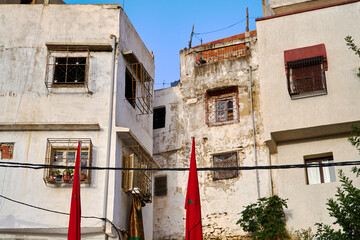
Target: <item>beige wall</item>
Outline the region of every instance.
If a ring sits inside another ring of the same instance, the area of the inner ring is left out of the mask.
[[[358,41],[360,35],[354,23],[360,21],[360,3],[353,3],[329,8],[265,20],[257,22],[260,55],[259,59],[261,88],[261,103],[264,114],[265,135],[267,141],[271,132],[352,121],[360,119],[360,110],[356,104],[359,100],[358,90],[360,86],[360,82],[356,77],[359,59],[345,44],[344,38],[348,35],[352,35]],[[287,88],[284,61],[284,50],[315,45],[325,43],[329,71],[325,71],[328,95],[291,100]]]

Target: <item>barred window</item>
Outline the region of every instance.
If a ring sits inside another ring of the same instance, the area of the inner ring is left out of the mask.
[[[238,167],[237,152],[228,152],[230,153],[225,153],[213,155],[213,167]],[[213,180],[217,180],[234,178],[238,176],[238,171],[236,170],[217,170],[213,171]]]
[[[238,122],[239,118],[238,113],[239,113],[238,106],[238,89],[235,85],[235,87],[228,87],[220,89],[213,90],[207,91],[206,96],[206,121],[209,126],[228,124]]]
[[[292,98],[297,98],[310,95],[321,95],[327,93],[326,85],[325,72],[323,57],[319,55],[319,57],[308,58],[295,61],[287,62],[287,73],[288,87],[289,93]]]

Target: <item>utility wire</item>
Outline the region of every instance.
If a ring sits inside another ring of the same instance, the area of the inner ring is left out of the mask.
[[[246,19],[247,18],[243,19],[242,20],[228,26],[220,29],[206,32],[199,33],[195,33],[194,31],[194,35],[203,35],[212,33],[221,31],[227,29],[236,25],[246,20]]]
[[[257,170],[282,169],[305,168],[323,167],[338,166],[351,166],[360,165],[360,161],[343,161],[345,162],[322,163],[298,164],[276,165],[264,166],[266,165],[260,166],[251,166],[229,167],[203,167],[197,168],[198,171],[202,171],[231,170]],[[47,169],[51,168],[62,169],[74,169],[74,166],[57,165],[39,164],[23,163],[7,162],[0,162],[0,167],[20,168],[37,169]],[[142,171],[146,170],[153,171],[188,171],[190,168],[133,168],[111,167],[82,167],[82,169],[95,170],[129,170]]]
[[[63,212],[49,209],[37,206],[23,202],[13,199],[12,199],[1,194],[0,193],[0,197],[12,202],[36,209],[53,213],[58,214],[65,215],[69,216],[70,214],[66,212]],[[115,229],[116,230],[119,237],[120,239],[120,233],[118,229],[113,222],[106,218],[102,218],[94,216],[81,216],[81,218],[90,219],[97,219],[103,221],[109,222]]]

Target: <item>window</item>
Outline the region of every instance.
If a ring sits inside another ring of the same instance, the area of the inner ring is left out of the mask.
[[[238,167],[237,152],[228,152],[230,153],[225,153],[213,155],[213,167]],[[213,180],[217,180],[234,178],[238,176],[238,171],[236,170],[217,170],[213,171]]]
[[[326,94],[325,68],[324,67],[323,59],[320,55],[320,57],[311,58],[288,62],[288,73],[287,77],[290,96],[293,98],[306,95],[313,95]]]
[[[207,113],[206,119],[209,126],[215,125],[228,124],[233,123],[238,121],[238,92],[237,87],[228,87],[228,88],[217,90],[208,91],[206,94],[206,115]]]
[[[153,129],[163,128],[165,127],[165,123],[166,109],[165,107],[159,107],[161,108],[156,108],[154,109],[153,118]]]
[[[89,65],[90,53],[88,48],[80,49],[75,50],[71,49],[70,50],[60,46],[54,50],[50,50],[48,51],[46,75],[45,83],[47,88],[69,88],[73,87],[78,88],[88,87],[88,79]]]
[[[90,139],[48,139],[47,144],[46,160],[46,164],[64,166],[74,167],[75,165],[76,153],[79,140],[81,143],[80,166],[83,167],[91,167],[92,144]],[[68,184],[72,183],[74,170],[72,169],[51,168],[45,170],[44,179],[45,183],[50,184]],[[86,169],[81,169],[81,183],[86,183],[90,184],[90,170]]]
[[[136,100],[136,78],[134,77],[133,76],[128,69],[126,69],[125,76],[125,96],[128,102],[135,108]]]
[[[12,159],[13,157],[13,155],[14,143],[0,143],[0,147],[1,159]]]
[[[288,50],[284,51],[285,71],[286,72],[288,89],[291,98],[295,99],[304,97],[322,95],[327,94],[325,72],[328,68],[326,51],[324,44],[318,44],[318,45]]]
[[[167,176],[165,175],[163,176],[156,176],[154,180],[154,195],[157,196],[166,196],[167,194]]]
[[[332,163],[334,162],[333,158],[332,153],[328,154],[321,154],[326,156],[318,156],[314,155],[310,156],[305,156],[304,158],[305,164],[308,164],[315,165],[315,167],[307,167],[306,169],[307,183],[308,185],[324,183],[335,182],[336,180],[335,175],[335,171],[334,166],[326,167],[320,166],[316,166],[320,164]]]
[[[57,86],[60,85],[70,85],[74,86],[79,85],[83,85],[85,82],[86,78],[87,58],[85,57],[56,57],[55,60],[54,75],[53,80],[53,84]]]
[[[125,97],[132,107],[137,111],[139,115],[142,114],[153,114],[153,108],[152,106],[153,102],[153,80],[145,68],[141,63],[134,63],[126,65],[125,78]]]
[[[149,156],[138,147],[130,147],[131,153],[128,155],[123,152],[122,163],[122,168],[140,168],[144,170],[122,170],[122,188],[124,192],[131,192],[132,194],[136,194],[145,202],[151,202],[152,188],[152,173],[149,169],[152,167],[150,159],[151,157]]]

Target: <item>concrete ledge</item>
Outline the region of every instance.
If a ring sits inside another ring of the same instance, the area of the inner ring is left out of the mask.
[[[74,51],[88,51],[86,50],[93,51],[112,51],[112,45],[108,44],[100,43],[69,43],[51,42],[47,42],[49,43],[45,43],[48,49],[48,50],[55,51],[67,51],[65,50]]]
[[[51,236],[66,237],[68,233],[68,228],[9,228],[7,229],[0,229],[0,235],[26,235],[45,236]],[[102,227],[82,227],[81,230],[81,235],[105,235],[105,234]]]
[[[281,144],[285,144],[294,141],[302,141],[309,140],[317,138],[327,138],[339,136],[351,136],[352,126],[360,126],[360,120],[356,121],[340,123],[324,125],[304,128],[293,129],[273,132],[271,132],[271,139],[265,141],[265,142],[269,149],[272,154],[277,152],[277,145]]]
[[[4,124],[0,124],[0,132],[3,131],[100,131],[100,125],[97,123],[90,123],[86,124],[76,123],[54,124],[46,123],[15,123],[17,124],[11,123],[6,123]]]

